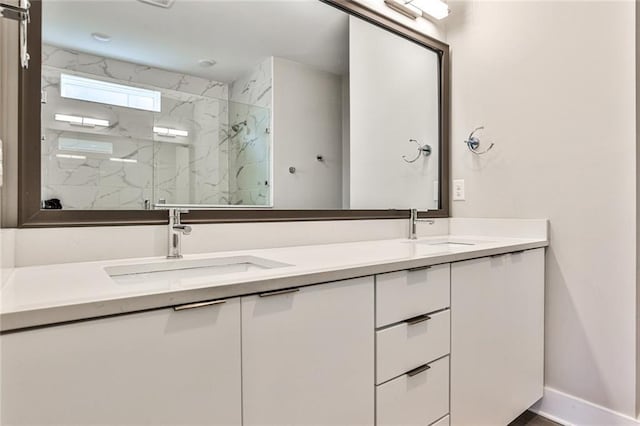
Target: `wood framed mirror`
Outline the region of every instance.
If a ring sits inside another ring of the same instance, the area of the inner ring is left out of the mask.
[[[407,218],[411,207],[429,209],[424,217],[449,217],[449,46],[351,1],[341,0],[218,2],[176,2],[168,9],[133,0],[117,2],[88,1],[40,0],[32,2],[28,37],[31,65],[20,71],[18,214],[19,227],[123,225],[167,223],[166,212],[154,209],[159,203],[197,207],[183,218],[190,223]],[[198,28],[196,16],[218,17],[207,28]],[[135,28],[146,21],[151,21],[165,35]],[[176,31],[190,21],[194,29]],[[196,11],[194,7],[221,9]]]

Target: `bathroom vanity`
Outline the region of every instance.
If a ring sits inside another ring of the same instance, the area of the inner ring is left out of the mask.
[[[279,266],[237,270],[205,278],[189,276],[168,279],[137,271],[138,265],[166,264],[164,259],[141,259],[18,268],[2,291],[2,424],[203,424],[220,425],[301,424],[346,425],[461,425],[477,424],[506,425],[542,396],[543,340],[544,250],[547,238],[459,238],[444,237],[415,240],[387,240],[188,256],[175,262],[209,261],[213,259],[265,259]],[[138,282],[117,281],[107,273],[112,268],[138,275]],[[41,281],[46,270],[48,282]]]
[[[32,65],[20,71],[19,147],[12,148],[20,175],[7,180],[6,194],[19,194],[3,206],[18,228],[102,226],[93,236],[112,232],[105,225],[166,225],[169,208],[169,257],[17,267],[0,291],[1,372],[0,423],[10,425],[439,425],[505,425],[542,396],[544,249],[548,244],[546,221],[538,221],[539,233],[447,233],[433,238],[396,239],[208,253],[221,240],[217,234],[181,258],[181,237],[208,223],[281,222],[281,231],[297,226],[292,221],[345,220],[379,220],[360,235],[367,235],[385,219],[410,220],[413,238],[418,222],[437,219],[449,225],[450,46],[365,6],[349,0],[232,2],[175,2],[169,1],[65,2],[48,0],[32,2],[27,33]],[[59,229],[57,244],[49,246],[66,262],[73,258],[66,249],[98,248],[99,256],[121,254],[132,234],[100,244],[87,237],[70,242],[71,230]],[[262,246],[254,231],[230,237],[249,241],[244,247]],[[150,227],[149,247],[167,240]],[[155,33],[138,22],[154,22]],[[191,210],[182,222],[181,209]]]

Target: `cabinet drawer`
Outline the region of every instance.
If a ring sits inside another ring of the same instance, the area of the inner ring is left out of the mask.
[[[429,312],[435,311],[449,307],[450,295],[450,264],[443,264],[412,270],[401,271],[378,275],[376,277],[376,326],[380,327],[397,322]]]
[[[377,397],[376,416],[378,426],[391,425],[405,425],[427,426],[449,413],[449,357],[447,356],[429,364],[430,368],[411,377],[406,374],[377,387],[376,392]]]
[[[377,358],[376,384],[382,383],[419,366],[448,354],[450,350],[450,311],[446,310],[437,313],[431,314],[378,331],[376,344]],[[411,323],[411,322],[423,320],[421,322]]]

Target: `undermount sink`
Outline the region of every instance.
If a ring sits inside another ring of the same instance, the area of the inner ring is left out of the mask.
[[[182,280],[192,278],[199,278],[210,277],[228,274],[242,273],[290,266],[292,265],[252,256],[235,256],[228,257],[187,260],[183,259],[169,260],[159,262],[112,266],[104,268],[105,272],[115,281],[120,284],[135,284],[161,280],[166,281]]]
[[[442,241],[444,242],[418,242],[420,243],[429,245],[434,246],[446,245],[453,246],[472,246],[476,244],[477,243],[467,242],[446,241]]]
[[[428,246],[430,246],[435,249],[435,248],[448,249],[463,248],[473,246],[479,244],[492,242],[490,241],[486,241],[459,239],[454,239],[448,238],[446,239],[428,239],[411,241],[417,244]]]

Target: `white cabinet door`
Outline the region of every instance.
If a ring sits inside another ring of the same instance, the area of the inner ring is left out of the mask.
[[[180,311],[165,309],[19,332],[0,337],[2,361],[1,396],[2,425],[241,425],[240,320],[240,301],[236,298],[221,304]]]
[[[374,425],[374,286],[372,277],[356,279],[301,288],[293,293],[242,297],[243,397],[243,422],[244,426],[259,425]]]
[[[542,396],[543,386],[544,275],[544,248],[492,257],[472,260],[451,264],[451,424],[455,426],[482,425],[501,426],[509,423]]]

